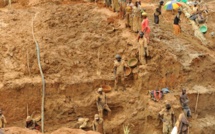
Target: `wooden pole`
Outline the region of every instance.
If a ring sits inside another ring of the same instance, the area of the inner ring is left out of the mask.
[[[197,111],[197,109],[199,97],[199,93],[198,91],[197,98],[195,108],[195,114]]]
[[[26,53],[27,57],[27,64],[29,75],[30,77],[31,73],[29,65],[29,52],[27,48],[27,55]]]

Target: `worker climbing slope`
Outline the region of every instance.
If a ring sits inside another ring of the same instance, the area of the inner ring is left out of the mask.
[[[147,57],[149,57],[149,52],[148,48],[149,40],[150,29],[149,25],[149,21],[147,17],[147,13],[145,12],[142,13],[143,19],[141,26],[141,31],[139,33],[137,41],[139,42],[139,60],[142,65],[146,64]]]
[[[117,54],[115,57],[114,64],[114,68],[115,82],[114,89],[117,90],[118,90],[119,79],[121,79],[121,82],[123,87],[123,91],[126,90],[124,81],[125,77],[125,68],[126,64],[124,60],[123,61],[121,56]]]
[[[95,114],[93,122],[93,131],[100,132],[101,134],[105,134],[105,132],[103,122],[103,118],[102,118],[97,114]]]
[[[99,114],[100,117],[103,118],[103,111],[106,110],[108,111],[108,117],[110,117],[111,110],[110,109],[108,105],[107,106],[107,101],[106,94],[104,93],[102,88],[99,88],[98,90],[98,94],[96,102]]]

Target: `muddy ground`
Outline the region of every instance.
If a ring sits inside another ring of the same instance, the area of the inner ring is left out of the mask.
[[[27,106],[30,114],[39,115],[41,106],[41,79],[37,61],[35,44],[32,34],[32,26],[34,29],[35,36],[40,48],[41,62],[46,81],[45,125],[45,130],[48,134],[61,127],[77,128],[76,122],[78,117],[87,117],[92,120],[94,115],[97,111],[95,101],[96,92],[97,88],[103,85],[109,85],[113,87],[114,82],[113,75],[113,62],[115,54],[120,53],[126,61],[131,58],[138,57],[137,50],[136,34],[129,29],[125,27],[125,21],[120,19],[117,14],[99,4],[79,1],[26,1],[13,1],[12,6],[7,6],[0,9],[0,48],[0,69],[0,106],[8,120],[8,126],[14,126],[23,127],[25,119],[27,115]],[[198,106],[195,117],[190,120],[192,125],[190,133],[201,133],[210,134],[214,133],[213,122],[215,107],[213,101],[215,73],[214,49],[215,43],[210,34],[215,28],[213,21],[215,15],[211,4],[213,1],[205,1],[209,3],[211,11],[208,23],[209,30],[205,35],[210,44],[202,45],[200,41],[193,36],[193,31],[187,20],[184,18],[181,23],[183,31],[179,37],[172,34],[172,22],[174,15],[170,12],[163,11],[163,18],[161,18],[161,24],[157,26],[153,24],[153,12],[155,7],[154,3],[143,5],[149,15],[150,24],[152,31],[150,38],[150,57],[146,66],[140,66],[137,80],[132,74],[126,78],[126,91],[113,91],[107,94],[109,107],[112,109],[111,119],[105,118],[105,127],[107,134],[122,134],[124,125],[129,126],[133,134],[160,134],[162,131],[162,126],[157,119],[157,112],[163,108],[166,99],[172,104],[177,117],[180,111],[180,107],[178,98],[182,87],[188,89],[190,100],[191,109],[195,112],[197,91],[205,91],[200,94]],[[147,94],[148,90],[160,89],[168,86],[172,93],[166,95],[162,101],[156,103],[151,101]]]

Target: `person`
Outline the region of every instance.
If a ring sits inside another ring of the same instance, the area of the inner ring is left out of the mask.
[[[36,120],[34,118],[33,120],[31,116],[27,116],[26,121],[26,128],[33,130],[37,130],[40,131],[40,127],[37,123],[38,121],[39,123],[40,119]]]
[[[103,122],[103,118],[98,115],[100,114],[95,114],[94,119],[92,125],[93,123],[93,131],[100,132],[101,134],[105,134],[105,132]]]
[[[143,20],[141,24],[141,30],[144,34],[144,36],[147,40],[147,44],[149,44],[149,35],[151,30],[150,29],[149,25],[149,21],[147,17],[147,13],[145,12],[142,13],[143,19]]]
[[[140,28],[141,18],[141,9],[139,5],[139,2],[137,1],[136,0],[135,5],[133,8],[132,12],[133,20],[132,18],[133,22],[132,27],[133,25],[132,30],[137,33],[140,31],[141,27]]]
[[[142,14],[142,15],[144,19],[143,20],[141,24],[141,30],[138,35],[137,41],[138,43],[141,38],[141,40],[139,44],[139,58],[140,62],[142,65],[146,64],[146,59],[149,55],[148,47],[149,39],[150,29],[149,25],[149,21],[147,17],[147,15],[144,11]]]
[[[164,3],[164,1],[162,0],[159,2],[159,6],[155,9],[154,18],[154,22],[155,24],[159,24],[159,17],[161,14],[162,7]]]
[[[112,9],[114,12],[118,12],[120,10],[120,6],[118,0],[112,0],[111,4],[112,2]]]
[[[104,3],[105,1],[105,6],[109,8],[110,6],[111,8],[111,0],[105,0]]]
[[[4,132],[0,127],[0,134],[4,134]]]
[[[108,116],[110,117],[111,110],[110,109],[108,105],[107,106],[107,101],[106,94],[104,93],[102,88],[99,88],[98,90],[98,94],[96,102],[99,114],[99,116],[103,118],[103,111],[106,110],[108,111]]]
[[[160,111],[158,115],[158,117],[163,123],[163,134],[168,134],[170,133],[174,123],[174,112],[171,108],[171,105],[168,103],[167,103],[165,108]]]
[[[194,14],[197,13],[199,9],[197,3],[194,3],[192,10],[193,15]]]
[[[156,101],[157,102],[162,99],[163,95],[163,94],[162,90],[157,90],[159,89],[155,90],[149,92],[152,100]]]
[[[193,7],[192,10],[190,17],[191,20],[196,21],[197,16],[198,18],[198,13],[199,9],[197,3],[195,2]]]
[[[159,8],[161,8],[163,6],[164,2],[164,0],[160,0],[159,4]]]
[[[80,126],[79,127],[80,129],[84,129],[90,127],[89,120],[89,118],[78,118],[78,123]]]
[[[194,3],[194,5],[192,9],[192,14],[196,14],[197,13],[199,9],[197,3]]]
[[[182,89],[182,94],[180,96],[180,103],[185,113],[186,117],[191,117],[192,115],[191,116],[191,111],[188,105],[189,100],[186,93],[186,89]]]
[[[197,18],[196,17],[196,22],[197,24],[201,24],[205,22],[206,20],[207,19],[203,16],[202,12],[203,11],[199,12]]]
[[[145,36],[143,35],[139,35],[143,37],[138,39],[139,45],[139,49],[138,47],[139,53],[139,60],[142,65],[146,64],[146,60],[149,55],[148,46],[147,40]],[[144,34],[142,31],[140,34]]]
[[[129,0],[126,7],[126,27],[132,27],[132,19],[131,14],[132,16],[132,11],[134,4],[133,6],[132,0]]]
[[[141,0],[137,0],[136,3],[137,1],[138,8],[141,8]]]
[[[0,110],[0,129],[3,128],[5,128],[5,124],[7,123],[6,119],[2,112],[2,110]]]
[[[177,126],[178,128],[178,134],[188,134],[189,128],[189,122],[183,112],[179,115]]]
[[[126,90],[124,81],[125,77],[125,71],[126,67],[125,69],[126,64],[124,60],[123,61],[121,57],[118,53],[115,57],[116,60],[114,60],[114,67],[115,81],[114,89],[117,90],[118,90],[119,79],[121,79],[121,82],[123,87],[123,91],[124,91]]]
[[[161,11],[159,10],[162,8],[156,8],[154,15],[154,22],[155,24],[159,24],[159,15],[161,15]]]
[[[119,12],[121,18],[124,19],[126,12],[125,10],[126,6],[126,0],[119,0],[120,7]]]
[[[180,9],[174,19],[173,27],[174,31],[174,34],[177,35],[181,32],[181,29],[179,24],[180,20],[180,16],[182,12]]]
[[[175,124],[175,126],[172,131],[171,134],[188,134],[189,132],[189,122],[184,114],[184,112],[180,113],[178,118]]]

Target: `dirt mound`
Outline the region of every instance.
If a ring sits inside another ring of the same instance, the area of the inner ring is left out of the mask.
[[[31,130],[25,128],[13,127],[8,127],[10,128],[5,128],[4,130],[5,134],[41,134],[41,133],[37,131]]]
[[[52,134],[99,134],[101,133],[91,131],[87,131],[87,132],[80,129],[75,129],[65,128],[61,128],[51,133]]]

